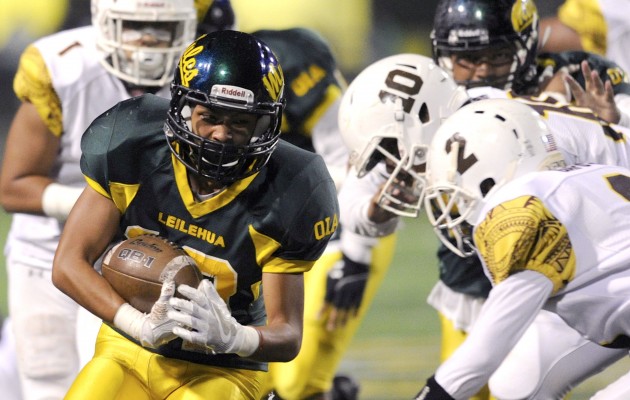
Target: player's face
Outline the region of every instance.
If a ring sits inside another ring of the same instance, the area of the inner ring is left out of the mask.
[[[123,26],[122,37],[122,42],[125,44],[142,47],[165,48],[169,47],[171,45],[173,38],[173,28],[172,23],[165,23],[129,22],[126,21]]]
[[[257,120],[257,116],[252,114],[240,112],[236,112],[219,109],[211,109],[200,105],[196,105],[193,110],[191,118],[193,132],[203,138],[218,141],[224,143],[231,143],[237,145],[244,145],[249,143],[255,129]]]
[[[386,169],[390,176],[386,183],[382,186],[381,193],[378,202],[381,207],[388,211],[401,216],[416,216],[420,208],[422,191],[425,185],[425,181],[422,177],[425,170],[425,163],[411,167],[411,170],[406,170],[402,168],[402,164],[396,164],[390,159],[385,159]]]
[[[456,81],[477,81],[506,77],[509,75],[514,55],[513,50],[507,46],[501,46],[475,51],[453,53],[451,56],[453,67],[453,76]]]

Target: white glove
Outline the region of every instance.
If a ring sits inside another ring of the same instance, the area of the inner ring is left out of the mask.
[[[163,283],[159,299],[155,303],[152,308],[150,314],[143,313],[127,303],[125,303],[119,307],[114,318],[114,325],[141,343],[143,347],[156,348],[178,337],[173,333],[173,329],[177,324],[177,322],[169,319],[167,314],[171,307],[169,302],[175,291],[175,284],[174,280],[170,279]]]
[[[188,342],[209,348],[215,353],[235,353],[242,357],[250,356],[258,349],[260,341],[259,332],[254,328],[239,324],[232,316],[226,304],[217,292],[213,284],[205,278],[196,289],[186,285],[180,285],[177,290],[184,296],[190,299],[190,301],[172,297],[169,304],[175,309],[168,312],[168,317],[180,324],[173,329],[173,333]]]

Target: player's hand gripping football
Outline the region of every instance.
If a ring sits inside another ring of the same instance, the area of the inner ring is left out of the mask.
[[[155,348],[172,340],[178,337],[173,333],[173,329],[177,324],[177,322],[169,318],[167,314],[171,308],[169,301],[175,293],[175,281],[171,278],[165,280],[162,286],[159,299],[155,302],[149,314],[143,313],[127,303],[124,303],[118,310],[114,318],[114,325],[141,343],[144,347]]]
[[[168,312],[168,316],[182,325],[174,328],[173,332],[184,340],[200,346],[204,346],[215,353],[234,353],[242,357],[247,357],[256,351],[259,346],[260,338],[257,329],[239,324],[232,316],[227,305],[219,295],[214,286],[209,280],[204,279],[196,289],[186,285],[179,285],[178,291],[189,300],[172,297],[170,303],[174,309]]]
[[[356,315],[361,304],[369,273],[369,266],[365,264],[355,262],[343,255],[342,259],[333,266],[328,273],[326,287],[325,301],[324,305],[320,311],[320,318],[327,316],[327,321],[326,325],[328,330],[333,330],[338,327],[342,327],[347,323],[348,319]]]

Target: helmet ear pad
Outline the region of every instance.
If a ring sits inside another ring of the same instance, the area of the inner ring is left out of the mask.
[[[271,116],[267,115],[263,115],[258,118],[252,137],[251,144],[258,140],[263,134],[269,130],[272,122]]]

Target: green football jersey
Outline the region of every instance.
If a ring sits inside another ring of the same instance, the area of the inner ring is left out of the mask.
[[[283,113],[282,138],[300,147],[313,151],[311,136],[312,129],[322,115],[332,103],[341,98],[343,88],[346,84],[338,69],[337,63],[330,47],[323,37],[313,31],[302,28],[295,28],[283,30],[259,30],[252,34],[269,45],[277,56],[282,66],[286,84],[284,93],[288,103]]]
[[[283,273],[299,273],[308,271],[320,256],[338,225],[338,207],[335,186],[320,156],[281,141],[265,167],[256,174],[234,183],[210,199],[196,201],[188,182],[189,171],[175,158],[168,146],[163,129],[170,101],[150,94],[122,102],[97,118],[84,134],[81,144],[82,151],[81,168],[90,186],[113,201],[121,212],[119,239],[145,233],[158,234],[182,246],[197,263],[206,278],[212,279],[219,293],[228,304],[237,322],[246,325],[263,325],[265,321],[261,282],[262,272]],[[267,365],[231,355],[205,355],[176,340],[156,350],[167,356],[212,365],[254,369],[264,369]]]

